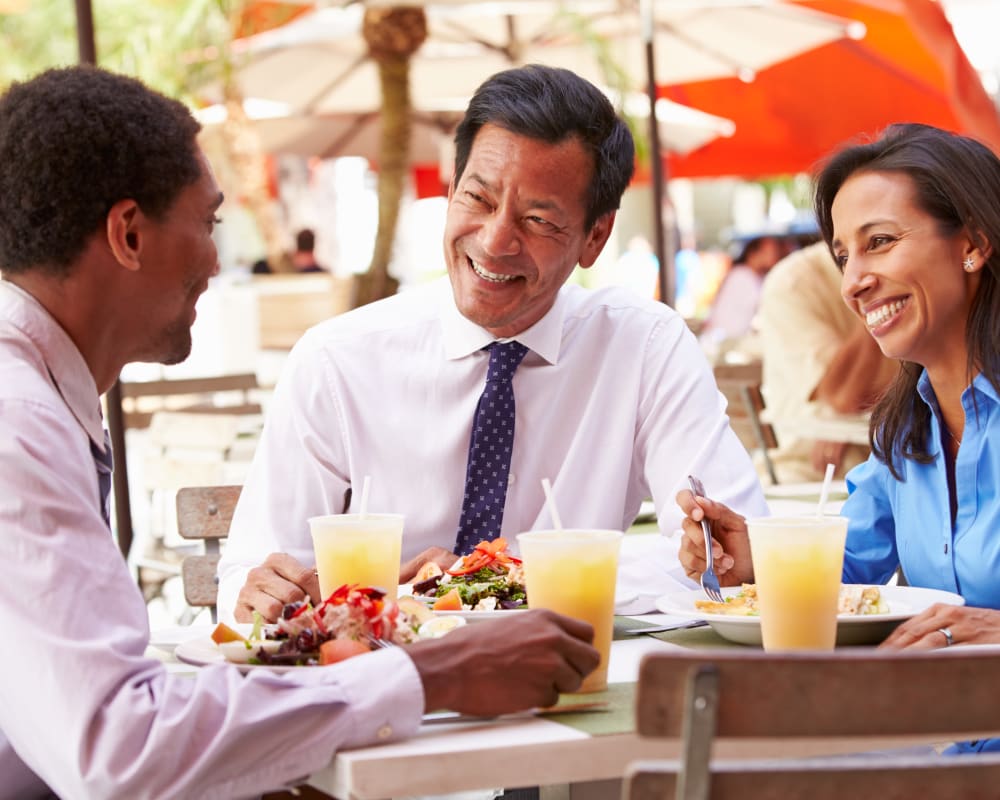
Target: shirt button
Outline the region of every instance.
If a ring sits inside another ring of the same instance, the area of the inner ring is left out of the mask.
[[[393,733],[393,728],[389,725],[384,725],[379,728],[376,734],[376,738],[381,741],[383,741],[391,737]]]
[[[510,472],[508,476],[508,485],[511,485],[515,483],[516,477],[514,473]]]

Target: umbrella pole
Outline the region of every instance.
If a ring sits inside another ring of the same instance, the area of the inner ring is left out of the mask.
[[[115,504],[115,519],[118,543],[123,556],[127,558],[133,537],[125,448],[124,424],[122,406],[122,394],[120,382],[116,381],[105,396],[109,430],[115,467],[113,473],[113,485]],[[96,64],[96,45],[91,0],[75,0],[76,22],[79,63]]]
[[[663,214],[665,171],[663,166],[656,109],[657,89],[655,73],[653,17],[653,0],[641,0],[640,9],[642,33],[645,49],[647,80],[647,92],[649,103],[649,132],[651,176],[653,191],[653,221],[655,253],[658,261],[659,273],[659,298],[666,304],[672,306],[674,301],[672,280],[673,264],[672,252],[668,252],[666,245]]]
[[[89,64],[96,64],[96,48],[91,0],[75,0],[76,20],[79,62]]]

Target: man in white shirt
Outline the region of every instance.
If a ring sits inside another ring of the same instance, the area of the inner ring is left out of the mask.
[[[283,787],[327,765],[336,750],[398,739],[416,731],[425,710],[446,707],[487,715],[554,703],[559,691],[573,691],[598,662],[589,625],[545,612],[526,612],[500,626],[471,625],[442,639],[374,652],[331,666],[279,675],[260,671],[244,678],[233,665],[210,666],[193,677],[169,675],[160,661],[144,656],[150,638],[144,601],[111,536],[107,504],[111,456],[103,430],[98,395],[112,385],[124,363],[134,360],[181,361],[190,351],[196,300],[219,269],[212,233],[222,196],[195,138],[199,127],[185,107],[123,77],[85,66],[51,71],[11,88],[0,100],[0,461],[0,611],[6,643],[0,665],[0,797],[248,797]],[[517,648],[497,647],[500,639],[519,642]]]
[[[653,497],[662,532],[678,529],[682,517],[673,500],[689,474],[701,475],[709,492],[748,515],[767,512],[749,457],[732,432],[709,367],[681,317],[667,307],[618,288],[590,292],[565,283],[576,266],[592,266],[610,235],[622,193],[632,177],[635,150],[627,127],[600,90],[570,72],[535,65],[499,73],[479,88],[456,135],[455,178],[450,188],[444,246],[449,280],[398,295],[322,323],[307,333],[293,350],[270,407],[265,430],[240,500],[220,569],[220,614],[242,620],[254,610],[272,618],[286,601],[319,596],[307,519],[315,515],[357,511],[363,478],[372,476],[368,511],[404,513],[403,583],[428,559],[450,567],[465,504],[472,423],[491,357],[483,348],[514,339],[528,349],[512,377],[516,414],[499,534],[515,545],[517,532],[553,527],[540,480],[548,477],[565,527],[625,529],[634,520],[643,500]],[[663,536],[625,542],[619,585],[649,600],[669,588],[673,571],[685,581],[676,559],[676,545]]]

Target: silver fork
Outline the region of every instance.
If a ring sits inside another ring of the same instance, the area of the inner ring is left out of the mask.
[[[719,582],[713,567],[711,530],[708,521],[703,517],[701,524],[703,532],[706,555],[706,568],[700,579],[701,586],[706,595],[714,602],[724,602]],[[700,497],[706,497],[704,486],[698,478],[689,475],[688,480],[693,492]]]
[[[370,633],[366,633],[365,637],[369,643],[375,649],[391,648],[396,645],[392,642],[383,638],[377,637]]]

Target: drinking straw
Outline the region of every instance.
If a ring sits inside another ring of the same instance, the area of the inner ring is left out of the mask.
[[[360,505],[360,519],[364,520],[366,518],[369,495],[371,479],[371,475],[366,475],[363,480],[363,484]]]
[[[828,463],[826,469],[824,478],[821,489],[817,513],[817,517],[822,517],[827,500],[831,484],[835,469],[834,463]]]
[[[546,498],[548,507],[555,529],[561,530],[563,527],[553,496],[550,482],[548,478],[543,478],[541,482]]]

